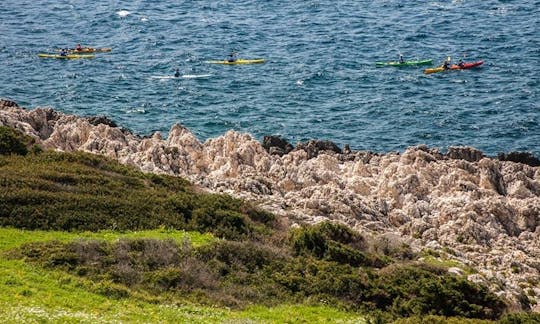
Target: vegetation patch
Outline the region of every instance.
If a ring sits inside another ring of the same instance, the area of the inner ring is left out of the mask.
[[[136,231],[161,228],[210,232],[219,237],[230,239],[243,239],[256,236],[271,229],[267,226],[275,220],[269,214],[230,196],[199,193],[186,181],[180,178],[164,175],[146,174],[102,157],[85,153],[72,153],[44,152],[23,157],[15,155],[0,156],[0,225],[26,229],[77,231],[97,231],[104,230],[127,231]]]
[[[256,301],[259,305],[275,306],[281,303],[328,303],[337,307],[357,312],[382,310],[392,318],[431,314],[486,319],[495,319],[501,316],[504,305],[495,295],[463,278],[450,275],[444,269],[417,263],[396,263],[379,269],[369,266],[352,266],[347,258],[340,262],[324,260],[309,255],[295,256],[295,245],[275,246],[252,241],[238,242],[223,240],[195,248],[187,244],[179,244],[172,240],[134,239],[111,242],[82,240],[65,243],[52,241],[24,245],[10,255],[52,270],[60,270],[89,279],[100,284],[96,292],[112,299],[133,298],[138,295],[158,298],[164,294],[175,300],[184,298],[212,305],[218,305],[242,309]]]
[[[32,138],[14,129],[4,126],[0,126],[0,155],[8,155],[12,154],[19,155],[26,155],[30,151],[41,151],[35,144],[35,140]]]

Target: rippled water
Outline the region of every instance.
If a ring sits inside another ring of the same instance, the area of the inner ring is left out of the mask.
[[[408,146],[423,143],[443,149],[450,145],[472,145],[492,155],[502,151],[523,150],[540,155],[539,65],[540,61],[540,1],[379,1],[165,1],[3,0],[0,4],[0,76],[0,95],[27,107],[50,106],[67,113],[82,115],[106,115],[141,135],[157,130],[166,133],[176,121],[187,126],[202,140],[223,134],[226,130],[235,129],[250,133],[259,139],[266,134],[279,134],[294,142],[313,138],[326,139],[358,149],[379,151],[400,150]],[[421,68],[376,68],[374,62],[395,60],[400,51],[407,58],[432,58],[437,64],[447,57],[486,61],[483,66],[476,69],[424,75]],[[99,54],[93,60],[69,60],[41,59],[35,54],[61,47],[73,47],[78,43],[95,47],[113,47],[113,52]],[[223,58],[234,48],[245,58],[264,57],[266,64],[235,66],[211,65],[206,60]],[[172,74],[179,67],[182,74],[192,76],[172,79],[155,78]]]

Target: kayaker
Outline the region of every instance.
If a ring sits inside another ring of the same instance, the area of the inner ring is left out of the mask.
[[[174,76],[174,77],[178,77],[176,78],[180,77],[180,73],[179,69],[176,69]]]
[[[67,52],[66,49],[61,49],[60,53],[58,54],[61,56],[67,56]]]
[[[229,55],[228,59],[226,60],[229,62],[235,62],[237,59],[237,52],[233,50]]]
[[[82,51],[83,50],[81,44],[77,44],[76,48],[74,49],[77,51]]]
[[[450,68],[450,60],[445,60],[443,63],[442,67],[445,71],[446,70]]]
[[[464,63],[462,59],[459,59],[458,64],[458,65],[461,69],[462,67],[463,69]]]
[[[402,54],[399,54],[399,63],[403,64],[404,62],[405,64],[405,61]]]

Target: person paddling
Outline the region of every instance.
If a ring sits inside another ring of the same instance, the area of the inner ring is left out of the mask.
[[[400,52],[399,57],[399,63],[401,64],[405,63],[405,61],[403,56]]]
[[[237,59],[237,52],[234,50],[232,50],[227,60],[229,62],[235,62]]]
[[[175,77],[177,78],[180,77],[180,73],[179,69],[176,69],[174,76]]]
[[[82,51],[83,49],[81,45],[82,44],[77,44],[76,48],[74,49],[77,51]]]
[[[447,60],[444,61],[442,67],[444,70],[448,70],[450,68],[450,64],[451,60],[449,56],[447,59]]]
[[[61,49],[60,53],[58,54],[61,56],[67,56],[67,52],[66,49]]]

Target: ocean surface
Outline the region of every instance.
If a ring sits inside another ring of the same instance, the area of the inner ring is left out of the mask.
[[[233,129],[249,133],[259,140],[265,135],[281,135],[294,144],[310,139],[332,140],[339,145],[348,144],[355,150],[400,151],[411,145],[424,144],[444,150],[451,145],[471,145],[490,155],[512,151],[528,151],[540,157],[540,1],[515,0],[449,1],[356,0],[282,1],[175,1],[1,0],[0,8],[0,97],[11,99],[25,107],[50,106],[62,112],[84,116],[105,115],[141,136],[160,130],[164,136],[175,122],[186,126],[202,141]],[[400,52],[407,59],[434,59],[434,66],[450,56],[452,60],[484,61],[483,66],[474,69],[424,75],[422,67],[376,67],[374,62],[396,60]],[[77,43],[93,47],[112,47],[112,53],[97,53],[94,59],[66,60],[38,58],[37,53],[53,52],[58,48],[74,48]],[[241,58],[266,58],[265,64],[231,66],[210,64],[205,61],[225,58],[234,48]],[[180,68],[181,78],[162,78],[174,74],[176,68]]]

